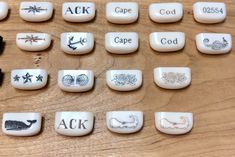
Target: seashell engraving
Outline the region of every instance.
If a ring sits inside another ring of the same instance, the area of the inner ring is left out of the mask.
[[[79,86],[84,86],[88,83],[89,79],[87,75],[83,74],[79,75],[78,75],[76,79],[76,84],[81,85]]]
[[[70,86],[74,85],[75,79],[75,77],[71,75],[65,75],[64,77],[63,75],[62,82],[65,86]]]

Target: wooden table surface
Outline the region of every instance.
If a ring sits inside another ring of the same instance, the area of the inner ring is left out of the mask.
[[[34,156],[40,156],[44,157],[53,156],[61,157],[74,156],[120,156],[187,157],[235,157],[235,58],[234,51],[225,55],[204,55],[198,52],[195,45],[195,34],[202,32],[214,32],[231,33],[235,38],[235,5],[234,0],[226,0],[228,12],[227,20],[223,23],[210,25],[200,24],[194,21],[192,11],[192,4],[197,1],[179,0],[184,6],[184,17],[181,22],[170,24],[158,24],[151,21],[148,16],[148,5],[153,2],[166,2],[158,0],[139,1],[140,9],[139,19],[136,23],[127,25],[117,25],[107,22],[105,15],[105,5],[107,1],[95,0],[97,11],[96,17],[93,21],[86,23],[68,23],[63,20],[61,14],[61,7],[64,0],[50,0],[54,5],[54,15],[51,20],[41,23],[31,23],[23,21],[19,16],[18,11],[19,0],[8,0],[11,9],[9,17],[5,20],[0,22],[0,33],[6,42],[4,51],[0,55],[0,67],[3,71],[4,75],[0,90],[0,121],[4,112],[41,112],[44,118],[41,133],[33,137],[13,137],[7,136],[0,132],[0,156],[8,157],[19,156],[23,157]],[[54,117],[56,111],[93,111],[96,117],[94,131],[90,135],[82,137],[65,137],[57,134],[54,129]],[[154,128],[154,115],[155,111],[185,111],[194,113],[194,128],[189,134],[178,136],[172,136],[161,133]],[[112,110],[142,110],[145,115],[144,127],[140,132],[130,135],[121,135],[112,133],[106,128],[105,113]],[[192,70],[192,85],[184,90],[165,90],[158,87],[153,83],[153,69],[159,66],[189,66]],[[57,85],[57,72],[61,69],[94,69],[96,80],[94,90],[83,93],[70,93],[62,92]],[[17,68],[46,68],[50,74],[48,86],[42,90],[34,91],[22,91],[14,89],[10,83],[10,71]],[[132,92],[116,92],[106,87],[105,72],[110,69],[139,69],[143,71],[144,83],[140,89]],[[60,33],[68,31],[84,31],[94,33],[96,43],[93,53],[80,56],[67,55],[60,50]],[[138,52],[130,55],[113,55],[105,51],[104,42],[104,33],[112,31],[133,31],[139,33],[140,45]],[[149,34],[155,31],[181,31],[186,33],[186,46],[182,51],[171,53],[162,53],[154,52],[149,45]],[[25,52],[18,49],[15,42],[16,32],[45,32],[52,35],[53,43],[49,49],[43,52]]]

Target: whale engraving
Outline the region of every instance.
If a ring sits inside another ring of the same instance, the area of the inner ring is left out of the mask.
[[[17,131],[26,130],[30,128],[33,124],[37,122],[37,120],[28,120],[26,121],[30,124],[27,124],[21,121],[12,120],[8,120],[6,121],[5,122],[5,126],[6,130],[13,130]]]

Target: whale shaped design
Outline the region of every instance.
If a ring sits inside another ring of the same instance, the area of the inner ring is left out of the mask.
[[[28,125],[25,123],[21,121],[12,120],[9,120],[5,121],[5,126],[6,130],[13,130],[17,131],[26,130],[30,128],[33,124],[37,122],[37,120],[27,120],[28,124],[29,123]]]

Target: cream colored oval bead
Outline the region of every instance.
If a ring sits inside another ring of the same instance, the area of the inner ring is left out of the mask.
[[[155,115],[155,125],[158,130],[163,133],[174,135],[186,134],[187,133],[191,131],[193,127],[193,114],[189,112],[156,112]]]
[[[106,5],[106,17],[109,22],[117,24],[127,24],[135,22],[138,18],[139,10],[138,4],[134,2],[108,2]]]
[[[183,15],[183,5],[180,3],[152,3],[149,7],[149,15],[150,19],[154,21],[154,22],[163,23],[169,23],[176,22],[182,19]]]
[[[141,111],[111,111],[106,113],[106,121],[108,129],[113,132],[123,134],[127,134],[134,133],[140,131],[143,126],[143,112]]]
[[[138,89],[142,84],[142,71],[138,70],[110,70],[106,72],[106,81],[108,86],[112,89],[119,91],[130,91]]]
[[[232,38],[231,34],[219,33],[201,33],[196,36],[196,44],[197,48],[201,53],[210,54],[222,54],[229,53],[232,49]]]
[[[159,87],[167,89],[181,89],[186,87],[190,85],[191,81],[191,69],[187,67],[159,67],[154,69],[154,81]]]
[[[88,91],[92,89],[94,85],[94,75],[93,71],[89,70],[60,70],[58,73],[58,85],[63,91],[72,92],[84,92]]]
[[[2,130],[5,134],[13,136],[31,136],[35,135],[39,133],[41,129],[41,120],[42,118],[40,113],[34,112],[25,112],[27,113],[19,112],[20,113],[14,112],[10,113],[9,111],[9,113],[5,113],[3,114],[2,125]]]
[[[42,69],[16,69],[11,71],[11,85],[15,88],[25,90],[35,90],[40,89],[46,86],[47,82],[48,75],[46,70]]]
[[[21,2],[20,5],[19,13],[21,18],[26,21],[33,22],[40,22],[49,20],[52,16],[53,12],[53,4],[49,2],[36,2],[30,1],[32,2],[28,2],[24,1],[26,2]]]
[[[96,11],[95,7],[95,3],[91,2],[64,2],[62,8],[62,15],[64,19],[65,20],[69,22],[87,22],[92,20],[93,19],[94,19]]]
[[[51,35],[50,35],[46,33],[18,33],[16,36],[16,45],[21,49],[27,51],[42,51],[46,49],[50,46],[51,42]]]
[[[108,52],[116,54],[126,54],[136,52],[139,46],[139,41],[138,34],[134,32],[110,32],[105,34],[105,47]]]
[[[151,48],[156,51],[161,52],[167,52],[178,51],[184,48],[185,44],[185,33],[181,32],[154,32],[149,35],[150,44]]]
[[[9,6],[7,2],[2,2],[4,1],[0,2],[0,20],[2,20],[6,18],[8,14],[9,8]]]
[[[197,22],[204,23],[212,24],[213,23],[218,23],[223,22],[226,18],[227,14],[226,7],[225,3],[219,2],[196,2],[193,6],[194,17]]]
[[[92,132],[94,124],[94,114],[91,112],[78,112],[72,111],[74,112],[56,112],[55,119],[55,128],[56,132],[62,135],[69,136],[83,136],[88,134]]]

